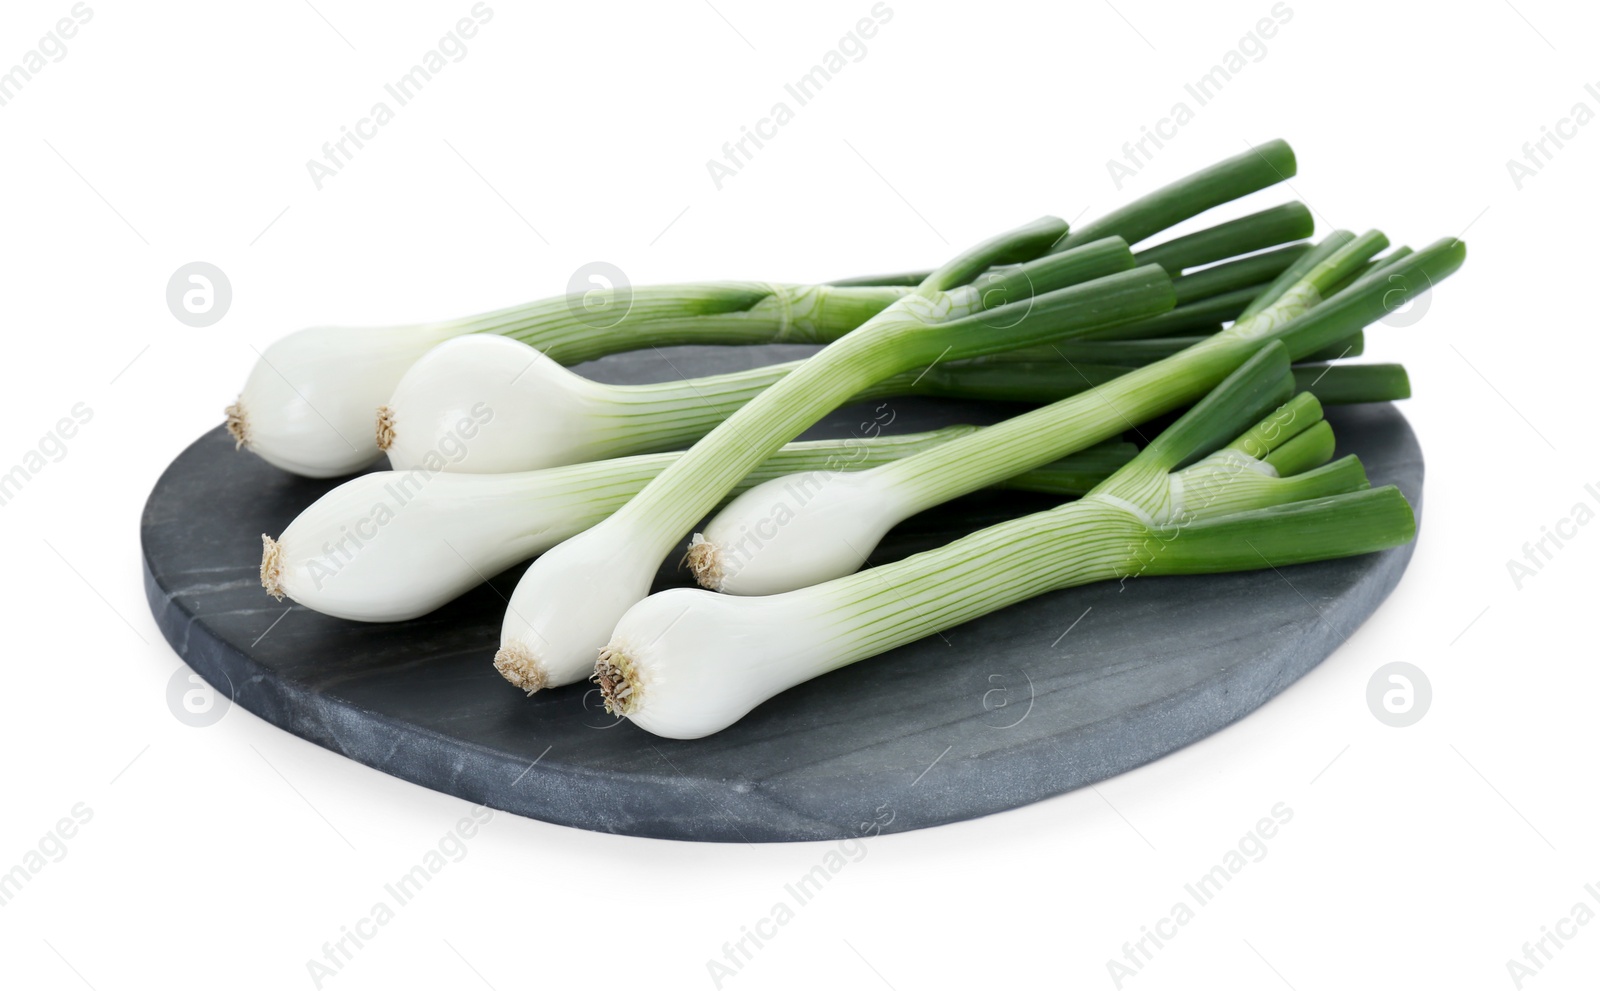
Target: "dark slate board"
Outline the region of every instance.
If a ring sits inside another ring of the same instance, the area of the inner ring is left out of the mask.
[[[606,832],[709,841],[819,840],[927,827],[1011,809],[1108,778],[1199,740],[1262,706],[1341,644],[1392,590],[1410,559],[1411,546],[1348,560],[1226,576],[1144,578],[1052,593],[812,681],[760,707],[735,727],[706,740],[665,741],[605,715],[592,685],[571,686],[525,698],[491,667],[504,605],[520,566],[429,616],[395,625],[360,625],[271,601],[257,583],[261,532],[278,534],[297,512],[336,483],[293,478],[234,448],[221,426],[197,440],[168,467],[149,498],[141,523],[147,597],[162,632],[184,661],[236,704],[305,739],[408,781],[519,815]],[[1341,452],[1361,455],[1375,484],[1396,483],[1419,510],[1424,464],[1413,432],[1393,406],[1331,409]],[[1047,503],[1034,495],[977,494],[908,521],[889,536],[874,561],[903,556]],[[774,348],[682,348],[601,359],[582,370],[608,381],[649,381],[789,359],[804,351]],[[845,436],[857,423],[893,416],[893,432],[959,422],[988,422],[1012,412],[1002,406],[900,400],[840,410],[806,436]],[[656,587],[690,583],[672,561]]]

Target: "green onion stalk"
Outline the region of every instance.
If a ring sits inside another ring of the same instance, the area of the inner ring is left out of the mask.
[[[603,520],[682,454],[671,451],[526,472],[471,474],[383,471],[366,473],[344,482],[308,506],[275,538],[264,534],[260,578],[266,592],[331,616],[366,622],[395,622],[423,616],[482,583],[484,576],[496,574]],[[858,471],[880,465],[977,429],[960,425],[929,432],[788,443],[739,483],[734,492],[799,471]],[[1006,481],[1002,487],[1066,497],[1082,495],[1135,455],[1135,445],[1119,441],[1103,444]]]
[[[464,473],[515,472],[673,449],[696,442],[741,406],[804,363],[797,361],[734,372],[642,385],[600,383],[543,358],[537,350],[505,338],[477,336],[450,341],[430,351],[405,374],[390,401],[378,410],[377,441],[395,470],[422,468]],[[912,395],[1037,403],[1052,402],[1189,347],[1201,338],[1070,341],[911,370],[877,382],[852,398],[852,402]],[[450,436],[465,417],[474,421],[471,437],[454,446],[449,458],[441,453],[441,439]],[[1308,360],[1358,356],[1361,342],[1359,333],[1330,353],[1308,356]],[[1113,237],[1098,243],[1108,260],[1127,263],[1123,242]],[[1327,386],[1344,385],[1347,394],[1363,373],[1344,371]],[[1369,391],[1364,401],[1398,398]],[[1175,289],[1192,276],[1174,280]]]
[[[1410,505],[1394,487],[1372,488],[1354,457],[1326,465],[1319,408],[1310,397],[1290,398],[1289,348],[1274,341],[1250,358],[1122,468],[1077,502],[1003,523],[910,558],[802,589],[757,597],[724,596],[698,589],[673,589],[650,596],[626,611],[600,655],[593,674],[609,709],[650,732],[670,738],[700,738],[730,726],[769,698],[806,680],[1040,594],[1098,581],[1131,580],[1144,576],[1264,569],[1374,552],[1411,541],[1416,528]]]

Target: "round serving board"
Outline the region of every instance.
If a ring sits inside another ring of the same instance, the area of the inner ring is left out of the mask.
[[[162,474],[143,511],[142,532],[147,597],[162,632],[186,663],[235,703],[290,732],[400,778],[477,803],[551,822],[614,833],[710,841],[818,840],[927,827],[1011,809],[1108,778],[1201,739],[1263,705],[1340,645],[1397,585],[1412,547],[1344,560],[1223,576],[1142,578],[1051,593],[814,680],[764,704],[731,729],[695,742],[660,739],[606,715],[591,684],[523,696],[491,667],[504,606],[521,566],[430,615],[401,624],[369,625],[331,618],[267,596],[257,581],[262,532],[277,535],[300,510],[338,483],[294,478],[235,448],[221,426],[192,443]],[[1342,453],[1359,453],[1374,484],[1396,483],[1419,510],[1424,462],[1406,419],[1386,404],[1329,410]],[[873,559],[882,563],[1050,503],[1030,494],[985,492],[928,512],[894,530]],[[582,369],[594,378],[617,382],[653,381],[791,359],[804,351],[776,347],[678,348],[605,358]],[[839,410],[806,436],[847,436],[864,421],[898,433],[958,422],[987,423],[1016,411],[997,405],[897,400]],[[656,588],[691,584],[675,558],[664,566]]]

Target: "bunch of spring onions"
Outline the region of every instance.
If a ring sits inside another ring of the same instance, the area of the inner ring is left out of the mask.
[[[1372,489],[1354,458],[1335,461],[1323,404],[1405,399],[1410,386],[1400,366],[1343,364],[1364,350],[1363,328],[1455,272],[1465,255],[1459,240],[1390,250],[1383,234],[1336,231],[1313,244],[1310,211],[1291,202],[1144,247],[1170,227],[1296,174],[1293,151],[1275,140],[1196,173],[1077,229],[1049,216],[981,243],[932,270],[825,284],[705,283],[568,296],[455,322],[386,330],[307,329],[267,349],[228,419],[235,438],[275,465],[318,478],[353,473],[386,452],[393,470],[354,477],[314,503],[276,539],[263,535],[262,583],[270,593],[336,616],[378,623],[422,616],[515,563],[534,557],[509,602],[494,667],[525,692],[595,678],[612,710],[663,736],[696,737],[727,727],[765,699],[805,679],[1045,591],[1109,578],[1269,567],[1370,552],[1410,540],[1414,526],[1407,502],[1394,488]],[[1033,408],[991,426],[796,444],[794,438],[845,402],[910,395],[1019,402]],[[676,344],[773,343],[823,345],[805,360],[647,385],[604,385],[566,367],[612,352]],[[894,564],[858,572],[885,532],[908,516],[981,488],[1027,489],[1069,500]],[[659,567],[689,536],[685,562],[704,589],[647,594]]]

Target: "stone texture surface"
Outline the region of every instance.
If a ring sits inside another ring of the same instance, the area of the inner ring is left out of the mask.
[[[664,741],[606,716],[589,684],[525,696],[498,678],[491,665],[504,603],[522,568],[516,568],[435,613],[404,624],[365,626],[269,600],[257,582],[261,532],[278,534],[298,511],[336,483],[292,478],[233,448],[220,426],[185,450],[157,482],[142,519],[146,587],[153,614],[176,653],[235,703],[290,732],[402,779],[520,815],[605,832],[711,841],[817,840],[859,835],[870,821],[889,832],[932,826],[1015,808],[1110,777],[1201,739],[1261,706],[1335,649],[1387,597],[1409,561],[1410,547],[1354,559],[1237,575],[1144,579],[1052,593],[818,679],[769,702],[724,734],[700,741]],[[1391,405],[1331,410],[1342,453],[1360,453],[1375,484],[1395,482],[1420,509],[1423,458],[1408,424]],[[980,494],[912,519],[892,533],[874,561],[902,556],[1047,503],[1023,494]],[[804,351],[776,348],[687,348],[602,359],[583,371],[611,381],[647,381],[786,359]],[[840,410],[807,436],[841,435],[875,421],[896,432],[955,422],[988,422],[1010,412],[1002,407],[899,399]],[[664,567],[657,587],[690,583],[673,560]]]

